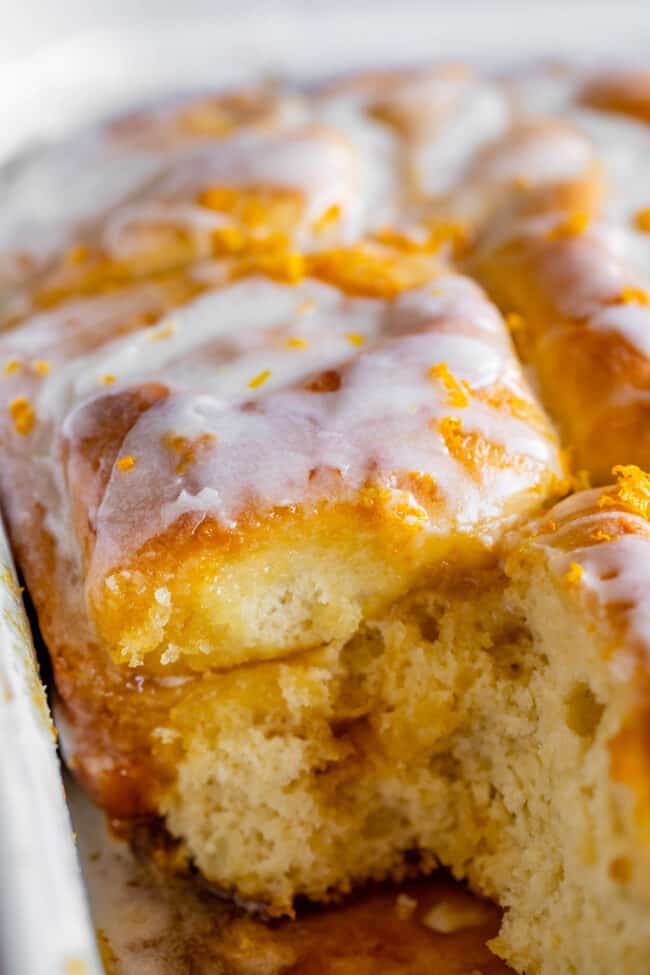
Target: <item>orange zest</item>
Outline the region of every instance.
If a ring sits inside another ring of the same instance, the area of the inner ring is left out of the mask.
[[[619,501],[635,513],[646,519],[650,519],[650,475],[635,465],[617,465],[612,470],[613,475],[617,478],[617,492]]]
[[[565,576],[567,582],[572,585],[576,585],[580,583],[584,574],[584,569],[578,562],[572,561]]]
[[[650,304],[650,297],[644,289],[636,286],[626,286],[621,289],[619,299],[622,304],[634,304],[646,305]]]
[[[16,432],[21,435],[25,436],[31,433],[34,427],[36,420],[36,415],[32,406],[27,398],[21,396],[12,400],[8,407]]]
[[[470,388],[466,382],[460,383],[450,371],[446,362],[442,362],[434,365],[429,370],[429,377],[441,381],[447,394],[449,405],[458,408],[464,408],[468,406],[469,402],[468,392],[471,392]]]
[[[256,389],[260,387],[269,379],[271,375],[271,371],[269,369],[265,369],[249,381],[248,387],[252,389]]]
[[[579,236],[586,230],[589,224],[589,215],[582,211],[576,211],[552,228],[546,235],[546,239],[551,240],[558,240],[567,239]]]
[[[638,211],[635,216],[635,224],[638,230],[646,233],[650,232],[650,207],[646,207]]]

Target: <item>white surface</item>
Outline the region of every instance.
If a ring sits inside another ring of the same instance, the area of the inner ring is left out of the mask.
[[[645,59],[650,45],[650,4],[628,0],[583,2],[576,0],[496,0],[409,0],[356,0],[300,3],[295,0],[245,0],[208,3],[204,0],[102,0],[82,1],[25,0],[7,10],[0,47],[0,157],[10,155],[31,139],[54,136],[75,122],[115,106],[160,91],[232,81],[255,72],[307,77],[352,67],[465,55],[513,62],[537,55],[576,55],[599,59]],[[9,52],[13,25],[14,48]]]
[[[7,975],[94,975],[100,971],[72,838],[49,713],[37,672],[28,626],[3,530],[0,523],[0,861],[3,876],[0,887],[0,970]]]

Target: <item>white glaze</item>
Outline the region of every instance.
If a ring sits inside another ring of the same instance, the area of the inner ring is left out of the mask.
[[[600,545],[575,549],[571,558],[583,568],[582,584],[596,596],[599,606],[605,614],[612,611],[618,611],[623,613],[627,630],[625,644],[643,649],[646,663],[650,663],[650,603],[647,596],[650,591],[650,541],[647,535],[626,535]]]
[[[601,489],[593,489],[573,496],[558,504],[549,512],[543,532],[534,538],[533,544],[546,552],[550,570],[560,580],[564,580],[572,565],[577,563],[582,571],[579,580],[571,583],[563,582],[574,598],[587,601],[605,626],[604,637],[609,640],[609,623],[614,613],[623,621],[623,632],[618,632],[612,660],[612,671],[623,679],[631,676],[625,660],[632,648],[643,653],[646,666],[650,665],[650,539],[647,520],[618,506],[597,504],[602,496]],[[622,519],[624,531],[611,527]],[[584,539],[582,544],[571,544],[570,539]],[[597,537],[600,531],[605,538]]]
[[[109,372],[124,386],[155,380],[174,392],[143,415],[129,432],[119,453],[134,456],[137,465],[127,473],[114,469],[98,511],[88,513],[98,535],[92,564],[103,570],[163,530],[188,509],[210,514],[231,527],[252,503],[257,510],[330,498],[350,498],[369,481],[393,487],[406,471],[431,474],[444,500],[444,512],[430,530],[470,529],[495,518],[509,495],[532,487],[546,471],[560,471],[553,442],[527,424],[470,396],[466,407],[451,410],[443,381],[430,378],[428,368],[443,361],[459,382],[465,380],[474,391],[498,384],[519,398],[529,396],[499,316],[471,281],[451,275],[436,279],[435,288],[406,292],[394,302],[345,297],[336,289],[309,279],[294,287],[250,278],[195,300],[169,317],[176,327],[171,337],[152,343],[151,336],[167,322],[104,345],[90,355],[63,365],[42,381],[35,403],[40,422],[59,428],[73,444],[89,433],[85,404],[96,398],[99,378]],[[435,422],[449,415],[458,416],[466,432],[475,431],[526,461],[526,469],[488,468],[476,479],[448,453]],[[194,441],[207,433],[217,437],[214,447],[204,452],[185,475],[175,474],[177,459],[166,442],[171,435]],[[335,366],[341,373],[341,388],[334,393],[316,393],[302,388],[312,377]],[[271,375],[259,388],[250,388],[249,383],[267,369]],[[287,339],[306,342],[306,348],[287,348]],[[365,337],[361,348],[348,335]],[[256,411],[241,407],[258,400]]]
[[[89,401],[153,379],[172,393],[139,418],[120,449],[137,460],[131,472],[113,471],[98,510],[89,513],[98,535],[94,558],[104,569],[192,509],[233,525],[252,500],[258,508],[352,495],[370,479],[394,489],[404,471],[431,474],[444,500],[444,512],[430,530],[482,530],[511,495],[534,484],[543,470],[559,470],[552,442],[517,419],[472,397],[466,407],[451,407],[443,381],[428,377],[428,367],[441,362],[475,391],[497,383],[524,400],[529,396],[497,312],[470,282],[449,273],[432,288],[406,292],[393,302],[347,298],[336,289],[308,279],[293,287],[255,277],[221,289],[225,266],[209,261],[190,272],[211,280],[216,289],[167,315],[159,324],[122,337],[112,334],[122,317],[157,307],[154,285],[137,285],[130,293],[76,301],[33,318],[1,340],[0,360],[48,358],[52,371],[42,378],[24,369],[4,380],[5,402],[22,390],[33,400],[39,422],[24,459],[23,441],[13,436],[16,470],[46,472],[20,500],[13,494],[9,505],[19,522],[39,492],[61,547],[70,535],[65,486],[61,480],[58,431],[75,443],[85,428]],[[646,357],[649,353],[646,307],[612,304],[622,287],[643,285],[647,267],[644,237],[631,227],[630,216],[646,197],[642,160],[649,140],[644,126],[578,106],[579,78],[538,73],[503,80],[435,71],[350,83],[308,95],[276,90],[271,109],[218,141],[183,135],[176,122],[174,103],[144,113],[140,126],[99,128],[61,153],[40,180],[51,199],[63,177],[73,182],[77,166],[94,170],[90,188],[79,187],[79,206],[57,204],[48,217],[52,242],[74,234],[82,221],[110,209],[92,230],[115,256],[127,255],[133,227],[167,222],[202,235],[228,219],[197,205],[197,194],[208,185],[279,187],[299,192],[306,201],[305,226],[297,228],[295,243],[306,250],[319,245],[307,227],[334,206],[342,210],[337,239],[348,242],[387,223],[413,223],[420,205],[444,202],[443,211],[488,221],[499,214],[491,233],[527,236],[549,252],[544,266],[563,313],[584,319],[586,327],[615,332]],[[610,186],[603,221],[579,238],[548,247],[544,237],[566,214],[524,220],[507,206],[515,180],[544,186],[588,176],[595,159],[603,163]],[[447,452],[436,422],[448,416],[526,460],[527,468],[486,468],[477,479]],[[177,475],[164,437],[172,432],[194,440],[209,431],[219,439],[186,474]],[[32,171],[12,208],[5,239],[42,247],[20,201],[40,175]],[[317,374],[332,367],[341,371],[342,387],[335,393],[312,393],[303,387]],[[550,112],[562,124],[531,126],[531,115]],[[648,393],[620,388],[614,394],[619,400]],[[268,369],[268,380],[255,389],[248,384]],[[153,339],[172,322],[176,329],[160,342]],[[352,345],[348,333],[364,336],[364,346]],[[111,166],[124,182],[111,189]],[[107,373],[116,378],[109,391],[101,382]],[[107,189],[91,202],[98,182]]]
[[[0,309],[4,290],[25,281],[26,267],[14,259],[17,252],[30,258],[27,274],[44,266],[48,260],[79,237],[93,232],[98,220],[138,197],[147,196],[162,177],[186,158],[214,145],[216,141],[179,127],[178,115],[196,100],[183,96],[161,101],[134,115],[135,122],[125,125],[123,120],[111,120],[93,127],[64,143],[27,159],[12,182],[7,199],[3,200],[3,219],[0,225]],[[271,87],[250,92],[260,100],[260,115],[238,120],[235,113],[229,137],[247,129],[274,128],[277,132],[291,131],[309,121],[307,105],[297,93],[287,88],[276,90]]]

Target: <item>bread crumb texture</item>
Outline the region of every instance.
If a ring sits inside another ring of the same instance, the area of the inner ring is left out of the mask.
[[[162,803],[170,831],[183,839],[196,865],[210,882],[276,914],[291,914],[296,896],[328,902],[368,879],[400,878],[444,864],[484,896],[498,899],[506,913],[492,949],[526,973],[644,971],[650,945],[648,851],[639,829],[637,796],[610,775],[610,746],[625,724],[630,705],[629,691],[615,680],[601,639],[583,615],[575,590],[540,557],[518,561],[514,579],[507,579],[499,568],[486,569],[448,587],[410,594],[376,620],[363,622],[352,639],[285,660],[245,666],[223,674],[206,674],[171,716],[183,743],[177,779]],[[480,905],[458,902],[437,904],[422,921],[436,932],[451,932],[482,924]],[[398,897],[394,909],[400,918],[417,912],[417,905]]]

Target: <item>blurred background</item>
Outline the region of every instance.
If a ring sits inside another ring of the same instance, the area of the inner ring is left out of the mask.
[[[534,55],[570,55],[592,59],[645,58],[650,45],[650,4],[645,0],[397,0],[123,0],[0,0],[0,160],[30,143],[58,135],[61,130],[100,112],[157,92],[234,80],[253,73],[286,74],[309,78],[356,65],[392,64],[458,55],[513,62]]]

